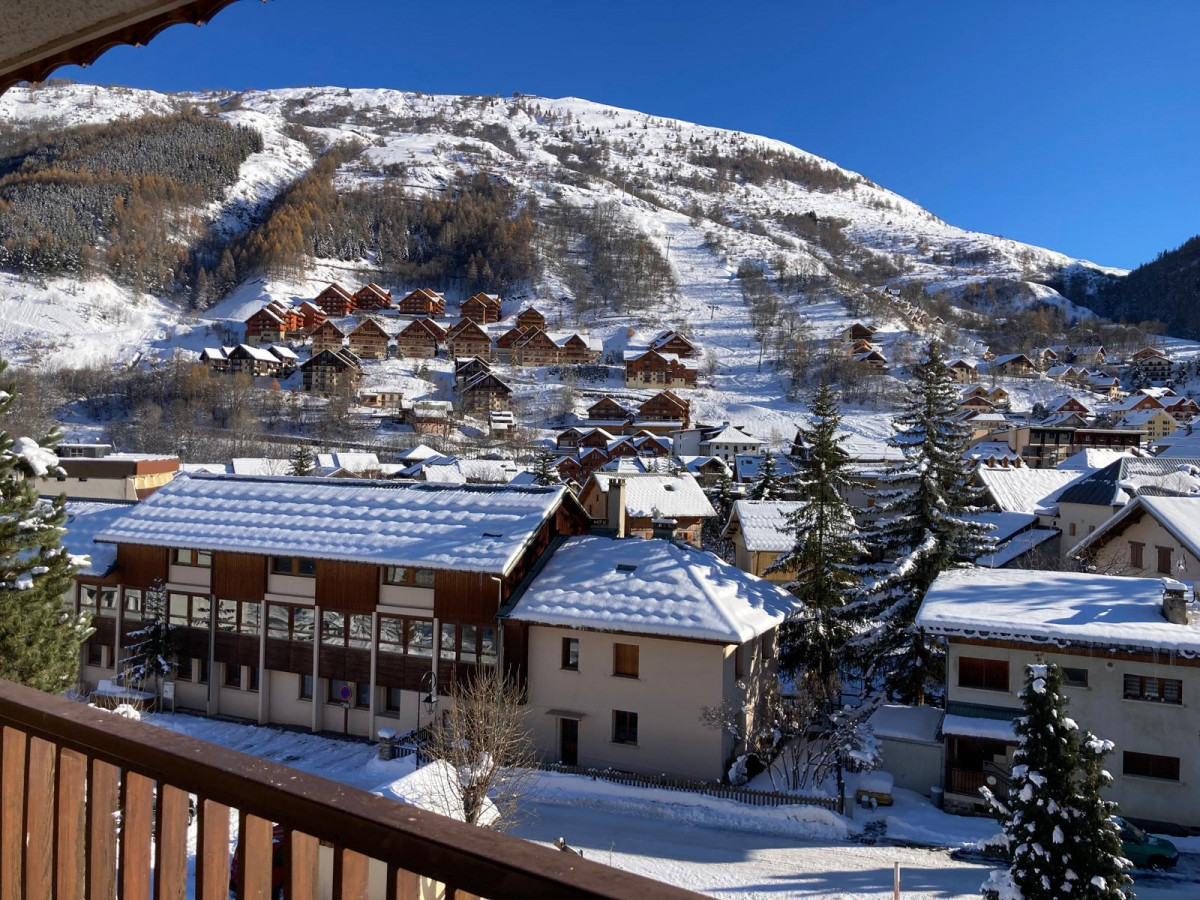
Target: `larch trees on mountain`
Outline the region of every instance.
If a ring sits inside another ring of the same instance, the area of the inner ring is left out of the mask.
[[[67,516],[64,496],[50,501],[38,497],[36,478],[58,471],[55,451],[59,436],[55,431],[38,442],[28,437],[13,438],[8,432],[0,429],[0,677],[46,691],[60,692],[74,685],[78,671],[80,646],[91,632],[88,616],[64,611],[62,598],[72,585],[77,563],[60,543]],[[0,416],[6,417],[15,400],[13,383],[9,382],[0,391]],[[0,359],[0,374],[8,366]]]
[[[899,702],[918,703],[938,693],[942,675],[940,650],[913,622],[928,588],[942,571],[969,563],[990,549],[989,527],[969,519],[981,490],[971,485],[963,454],[970,431],[957,417],[959,391],[938,345],[933,343],[925,359],[913,368],[907,401],[894,420],[892,444],[905,454],[904,464],[880,478],[875,517],[865,539],[879,561],[864,580],[872,626],[856,637],[851,645],[862,661],[869,686],[882,677],[888,694]]]

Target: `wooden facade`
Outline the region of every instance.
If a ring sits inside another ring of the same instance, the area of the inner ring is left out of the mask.
[[[623,422],[632,419],[632,414],[616,400],[609,396],[605,396],[587,409],[588,420],[602,421]]]
[[[677,331],[672,330],[661,333],[651,343],[650,348],[664,354],[673,354],[685,359],[695,358],[699,356],[699,348],[689,339]]]
[[[625,360],[625,381],[627,387],[668,387],[691,388],[696,386],[698,372],[696,366],[687,364],[675,355],[664,355],[652,349]]]
[[[459,396],[463,409],[474,412],[486,412],[496,410],[509,410],[511,405],[512,388],[494,373],[489,371],[476,376],[460,389]]]
[[[680,428],[685,429],[690,426],[690,401],[683,399],[672,391],[668,390],[659,392],[642,403],[639,408],[637,418],[639,422],[681,422]]]
[[[264,306],[249,317],[245,322],[245,337],[246,343],[254,345],[279,342],[284,340],[288,332],[284,318],[271,306]]]
[[[326,394],[336,393],[343,390],[349,391],[357,386],[362,376],[362,370],[354,354],[347,350],[323,350],[301,365],[303,389],[307,392]]]
[[[402,329],[396,337],[396,344],[398,352],[405,358],[432,358],[436,356],[439,342],[438,332],[442,331],[431,320],[423,318],[414,320]]]
[[[499,321],[502,316],[502,301],[498,295],[488,294],[481,292],[465,300],[461,305],[461,316],[482,325],[491,324]]]
[[[584,338],[578,334],[572,334],[559,343],[558,360],[559,364],[568,364],[579,365],[592,363],[597,360],[598,354]]]
[[[513,364],[523,366],[531,366],[552,365],[558,362],[559,356],[559,347],[546,333],[539,328],[532,328],[513,344],[511,356]]]
[[[327,316],[334,317],[346,316],[353,312],[357,306],[354,298],[347,290],[336,283],[331,283],[313,301]]]
[[[486,358],[491,355],[491,338],[475,321],[463,320],[447,333],[446,341],[449,357],[458,358],[480,356]]]
[[[312,332],[312,352],[314,356],[326,350],[335,352],[341,350],[345,344],[346,333],[333,321],[325,321]]]
[[[350,334],[348,339],[350,350],[361,359],[373,359],[380,360],[387,359],[390,338],[386,330],[374,319],[366,318]]]
[[[529,307],[518,314],[516,318],[516,326],[522,329],[540,329],[545,330],[546,326],[546,318],[540,311],[533,307]]]
[[[421,288],[411,292],[399,301],[397,308],[401,314],[421,316],[445,316],[445,304],[444,295],[428,288]]]
[[[359,289],[354,295],[357,310],[364,311],[375,311],[393,308],[391,292],[372,282]]]

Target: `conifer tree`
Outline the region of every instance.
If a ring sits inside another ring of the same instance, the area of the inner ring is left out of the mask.
[[[765,451],[759,470],[759,475],[747,494],[747,500],[768,501],[781,499],[783,492],[782,481],[777,472],[775,461],[772,454],[769,449]]]
[[[316,467],[316,460],[310,447],[306,444],[299,444],[293,454],[291,462],[291,475],[296,476],[307,476],[312,475]]]
[[[137,684],[154,677],[156,697],[160,681],[176,669],[179,629],[169,621],[166,589],[161,581],[156,581],[152,587],[146,591],[143,607],[143,626],[129,635],[137,641],[129,649],[124,678],[127,683]]]
[[[963,457],[970,429],[958,419],[958,388],[937,343],[932,343],[924,360],[913,368],[907,401],[894,420],[891,444],[904,452],[904,464],[882,476],[878,483],[876,512],[865,541],[880,561],[864,581],[872,625],[853,640],[855,651],[860,654],[868,686],[883,675],[888,693],[900,702],[918,703],[938,692],[942,676],[941,651],[912,623],[925,593],[941,571],[971,562],[991,548],[988,527],[964,517],[974,510],[981,491],[969,482],[969,469]]]
[[[736,498],[734,492],[732,479],[727,468],[723,464],[717,476],[715,486],[708,488],[706,492],[717,515],[704,519],[702,526],[702,545],[724,558],[728,551],[728,543],[721,536],[730,516]]]
[[[849,488],[849,457],[836,433],[841,421],[837,395],[823,380],[813,400],[810,427],[797,429],[808,451],[797,461],[796,487],[799,493],[799,505],[788,517],[788,529],[795,537],[792,549],[778,557],[768,571],[793,572],[795,579],[783,585],[803,603],[804,615],[782,624],[779,651],[780,665],[786,672],[811,674],[811,683],[835,689],[845,646],[857,625],[858,612],[851,604],[855,600],[860,580],[857,564],[864,551],[851,507],[844,499]],[[836,705],[837,696],[826,696],[827,706]]]
[[[556,456],[548,450],[539,453],[535,466],[534,472],[536,483],[540,485],[557,485],[562,484],[561,475],[554,463]]]
[[[1129,900],[1133,897],[1118,828],[1112,820],[1117,805],[1102,798],[1099,791],[1112,781],[1101,765],[1113,744],[1082,731],[1066,714],[1059,667],[1052,665],[1027,665],[1025,686],[1020,695],[1024,703],[1024,714],[1013,725],[1019,741],[1007,800],[1002,802],[985,787],[983,793],[1001,824],[1012,862],[1008,871],[995,871],[982,886],[983,897],[993,900]]]
[[[66,521],[66,503],[63,495],[52,501],[38,498],[36,478],[59,471],[55,451],[60,436],[56,431],[39,441],[26,437],[14,438],[6,430],[0,430],[0,677],[46,691],[60,692],[74,685],[77,677],[81,644],[92,631],[87,616],[63,611],[63,596],[71,588],[78,561],[60,544]],[[9,381],[0,392],[0,419],[9,415],[15,400],[15,384]],[[8,365],[0,359],[0,374]]]

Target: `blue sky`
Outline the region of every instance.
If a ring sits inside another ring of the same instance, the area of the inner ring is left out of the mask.
[[[143,49],[116,48],[89,69],[64,68],[57,76],[167,90],[327,85],[506,95],[517,91],[552,97],[572,96],[782,139],[856,170],[958,225],[1047,246],[1109,265],[1134,266],[1200,232],[1200,52],[1200,3],[927,3],[625,2],[408,2],[404,0],[243,0],[220,13],[206,28],[174,27]]]

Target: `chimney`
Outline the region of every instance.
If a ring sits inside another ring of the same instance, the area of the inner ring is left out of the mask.
[[[624,479],[612,478],[609,483],[609,489],[607,493],[607,523],[609,528],[615,530],[617,539],[626,537],[626,485]]]
[[[1189,624],[1189,616],[1185,585],[1173,579],[1163,578],[1163,592],[1162,611],[1164,619],[1171,624],[1185,625]]]

